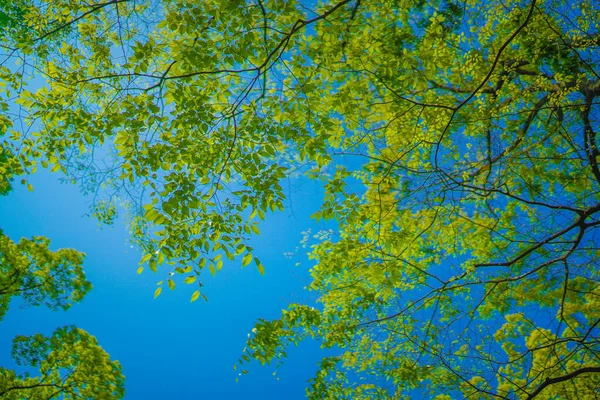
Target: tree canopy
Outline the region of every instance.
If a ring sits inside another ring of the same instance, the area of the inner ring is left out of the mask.
[[[90,282],[86,279],[82,268],[83,254],[71,249],[61,249],[55,252],[49,251],[50,240],[44,237],[36,237],[31,240],[22,238],[18,245],[0,231],[0,321],[5,315],[12,297],[17,296],[30,305],[39,305],[43,304],[51,309],[67,309],[74,303],[79,302],[91,288]]]
[[[99,346],[97,340],[86,332],[72,326],[66,326],[56,330],[49,338],[39,334],[28,337],[20,336],[13,340],[13,355],[19,365],[38,368],[40,376],[31,377],[28,373],[18,376],[12,371],[0,367],[0,397],[7,400],[30,399],[51,399],[55,398],[68,399],[122,399],[124,394],[124,383],[119,362],[110,361],[108,354]]]
[[[33,0],[7,3],[0,15],[5,57],[0,76],[4,83],[2,121],[7,131],[2,147],[13,162],[10,172],[23,177],[42,166],[63,174],[96,200],[92,213],[103,222],[112,223],[121,204],[127,208],[132,237],[144,253],[140,263],[163,275],[171,290],[180,282],[194,285],[192,301],[201,295],[203,272],[215,274],[231,259],[265,268],[247,243],[269,211],[286,208],[282,179],[302,175],[321,181],[326,195],[314,218],[333,221],[338,229],[311,244],[311,290],[318,294],[318,304],[291,304],[278,321],[259,320],[242,359],[267,363],[284,358],[286,347],[310,336],[338,354],[324,359],[307,392],[310,398],[465,398],[595,398],[600,383],[598,242],[600,171],[596,133],[598,124],[600,13],[596,0],[462,1],[347,0],[315,3],[274,0],[171,0],[143,2],[120,0],[92,3],[74,0],[44,1]]]

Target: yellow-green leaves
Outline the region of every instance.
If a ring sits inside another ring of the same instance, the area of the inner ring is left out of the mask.
[[[3,378],[0,384],[0,398],[47,398],[55,396],[70,397],[74,392],[79,397],[91,398],[122,399],[124,394],[124,380],[119,362],[113,362],[98,344],[95,338],[84,331],[73,327],[64,327],[56,330],[50,338],[39,334],[30,337],[18,336],[13,341],[13,356],[17,364],[31,368],[39,368],[39,374],[32,377],[19,375],[0,366],[0,374]],[[86,279],[82,267],[84,254],[71,249],[61,249],[51,252],[49,239],[43,237],[25,238],[16,243],[0,231],[0,321],[4,317],[12,296],[19,296],[26,305],[44,305],[52,309],[68,309],[72,304],[81,300],[91,288],[90,282]]]
[[[599,262],[594,230],[580,229],[585,220],[600,218],[598,152],[589,147],[598,134],[592,126],[600,110],[588,101],[597,101],[599,78],[587,65],[599,66],[590,46],[586,61],[560,44],[578,40],[574,27],[597,39],[599,32],[582,17],[581,10],[594,9],[594,21],[600,22],[598,5],[590,1],[562,9],[558,2],[550,1],[463,3],[435,1],[424,8],[413,2],[355,2],[316,26],[292,52],[299,57],[286,64],[289,87],[277,91],[268,107],[272,122],[311,127],[297,153],[317,165],[308,174],[323,183],[324,201],[314,218],[335,222],[337,233],[309,235],[303,243],[312,261],[310,289],[318,296],[319,315],[301,311],[294,304],[277,320],[257,323],[258,334],[250,340],[250,354],[263,364],[283,356],[286,345],[310,336],[319,338],[323,346],[340,348],[340,357],[324,359],[308,393],[309,398],[388,398],[414,395],[415,388],[433,397],[528,397],[547,378],[571,374],[599,353],[580,349],[567,354],[569,338],[588,341],[586,328],[596,330],[587,302],[600,282],[597,276],[582,266]],[[574,392],[565,385],[555,392],[548,387],[542,396],[570,397]],[[587,391],[579,381],[571,381],[572,387]],[[248,265],[252,258],[245,252],[241,264]],[[368,383],[380,380],[389,386]],[[564,18],[573,17],[572,27]]]
[[[152,272],[157,272],[157,260],[155,258],[151,258],[148,264]]]
[[[155,20],[154,12],[142,4],[107,4],[82,16],[74,6],[62,8],[58,15],[64,15],[65,24],[49,27],[46,19],[31,19],[29,29],[14,37],[10,30],[5,39],[28,42],[14,47],[32,54],[28,62],[32,69],[50,77],[48,84],[36,91],[25,89],[19,79],[21,71],[7,69],[0,80],[9,82],[25,115],[40,122],[28,138],[16,131],[11,148],[18,149],[20,163],[32,170],[36,161],[58,173],[62,171],[79,183],[83,192],[116,195],[132,210],[131,233],[134,241],[145,252],[141,264],[149,263],[149,269],[157,273],[159,265],[169,262],[191,265],[198,272],[211,264],[197,265],[201,255],[220,255],[230,260],[246,252],[238,246],[253,235],[261,234],[256,219],[263,219],[270,212],[283,209],[284,194],[281,185],[294,147],[301,146],[307,131],[298,132],[286,122],[275,124],[265,119],[259,103],[270,88],[246,88],[236,72],[215,81],[209,71],[254,69],[258,63],[270,64],[270,51],[252,45],[264,39],[259,30],[242,28],[264,18],[259,9],[250,8],[247,15],[239,15],[237,9],[224,13],[219,10],[225,5],[196,3],[184,14],[207,17],[181,20],[181,8],[177,3],[159,2],[155,5],[165,20]],[[126,33],[112,22],[132,13],[141,21],[152,20],[143,33]],[[101,220],[110,223],[116,218],[113,207],[92,206]],[[282,32],[289,29],[290,18],[276,12],[272,15]],[[26,6],[36,15],[55,6],[42,3]],[[275,46],[284,38],[277,34],[265,39]],[[113,48],[126,49],[124,58],[114,58]],[[233,53],[225,54],[212,44],[221,42]],[[185,42],[204,48],[203,52],[190,52]],[[311,150],[325,147],[324,140],[314,140]],[[217,274],[223,263],[213,259],[212,272]],[[265,131],[273,132],[265,141],[261,137]],[[286,39],[290,44],[299,38],[295,36]],[[77,40],[72,40],[68,32],[77,34]],[[270,79],[263,82],[274,88]],[[195,74],[204,69],[209,74]]]
[[[242,262],[242,267],[244,267],[248,265],[252,260],[253,257],[251,253],[248,253],[243,257]]]
[[[250,8],[247,15],[240,15],[239,10],[221,11],[226,4],[195,3],[183,16],[179,4],[159,1],[154,12],[143,5],[109,4],[87,13],[74,7],[42,3],[26,7],[41,20],[31,19],[29,29],[18,34],[7,31],[5,39],[26,42],[14,47],[30,54],[27,74],[39,71],[50,79],[39,90],[28,88],[20,79],[22,72],[5,67],[0,77],[12,89],[25,117],[39,122],[27,135],[13,128],[12,139],[7,146],[19,155],[18,164],[30,171],[38,163],[56,173],[63,172],[80,184],[83,192],[96,194],[91,214],[106,223],[113,223],[117,216],[115,198],[128,207],[132,241],[143,250],[138,273],[146,267],[157,274],[185,268],[185,273],[201,273],[204,268],[216,276],[228,260],[240,260],[245,267],[253,260],[252,251],[244,245],[252,236],[260,234],[259,223],[270,212],[284,209],[284,194],[281,184],[295,152],[310,135],[308,128],[296,129],[297,121],[289,119],[277,123],[266,118],[265,113],[276,96],[268,95],[276,86],[264,69],[265,87],[246,87],[236,72],[215,80],[209,71],[254,69],[259,64],[270,65],[272,54],[264,47],[254,47],[258,41],[267,40],[264,45],[277,45],[284,38],[289,45],[299,40],[299,35],[287,38],[276,32],[290,30],[290,21],[300,16],[293,6],[276,7],[268,13],[278,28],[264,38],[260,30],[246,29],[265,17],[258,9]],[[127,33],[112,22],[133,13],[141,21],[153,20],[143,32]],[[46,8],[56,11],[65,25],[53,25],[41,16]],[[313,138],[308,146],[310,154],[318,155],[326,146],[325,139]],[[232,54],[225,54],[213,45],[222,42]],[[193,43],[204,52],[190,52],[185,43]],[[114,58],[114,48],[126,49],[124,57]],[[264,274],[263,264],[255,260],[258,270]],[[307,83],[305,90],[308,94],[313,88]],[[209,72],[206,76],[195,73],[201,70]],[[156,9],[162,17],[155,21]],[[166,264],[173,265],[167,269],[158,268]],[[15,127],[13,117],[6,118]]]
[[[162,291],[162,287],[158,287],[155,291],[154,294],[154,298],[156,298],[160,295]]]
[[[37,334],[29,337],[19,336],[14,339],[12,354],[18,364],[33,368],[39,369],[39,373],[27,378],[20,377],[0,367],[0,374],[4,377],[3,384],[0,388],[0,397],[41,399],[57,396],[68,398],[77,393],[76,397],[113,400],[122,399],[124,395],[124,379],[120,364],[116,361],[111,361],[108,354],[100,347],[95,337],[80,329],[71,326],[67,326],[55,330],[51,337],[47,337]]]
[[[261,275],[264,275],[264,267],[260,261],[257,257],[254,257],[253,259],[256,265],[258,270]]]
[[[141,258],[140,263],[141,264],[143,264],[150,260],[152,258],[152,254],[148,254],[150,253],[146,254]]]
[[[32,170],[39,164],[78,181],[84,192],[125,202],[132,216],[132,240],[145,252],[140,263],[156,273],[169,273],[168,283],[196,284],[204,269],[217,276],[227,260],[239,260],[244,268],[254,262],[260,274],[265,272],[257,251],[244,244],[260,233],[260,221],[286,205],[282,182],[287,176],[292,194],[299,179],[310,178],[323,189],[323,202],[314,215],[318,222],[329,221],[336,231],[309,234],[301,245],[311,253],[310,287],[320,309],[292,304],[277,321],[260,321],[246,353],[263,363],[285,356],[285,346],[310,336],[341,353],[323,360],[307,394],[312,398],[399,398],[420,393],[439,398],[528,397],[546,382],[576,373],[598,358],[596,347],[599,280],[593,266],[600,263],[595,229],[600,226],[598,129],[599,65],[597,54],[600,20],[597,1],[562,2],[557,0],[517,1],[324,1],[314,7],[296,2],[272,1],[239,8],[237,2],[216,0],[209,2],[156,2],[149,8],[138,2],[107,3],[101,12],[77,19],[80,12],[55,1],[26,6],[33,16],[29,27],[3,30],[8,47],[15,49],[14,60],[27,58],[25,75],[39,71],[53,79],[34,93],[22,86],[22,73],[8,61],[0,74],[8,89],[0,100],[0,123],[11,136],[2,145],[5,163],[0,165],[0,192],[16,176]],[[543,388],[542,396],[561,398],[592,396],[579,379]],[[144,29],[130,34],[113,22],[130,12]],[[112,203],[96,203],[100,218],[113,221]],[[23,111],[21,120],[3,111],[14,98]],[[63,18],[78,40],[59,30],[44,38]],[[47,10],[56,11],[58,23],[42,17]],[[115,58],[114,48],[126,49]]]
[[[12,296],[20,296],[25,303],[33,305],[44,305],[52,309],[68,309],[72,304],[81,300],[91,288],[91,284],[85,277],[82,265],[84,254],[71,249],[49,250],[50,240],[43,237],[35,237],[31,239],[21,239],[18,244],[14,242],[0,231],[0,256],[2,261],[0,265],[0,321],[4,315]]]

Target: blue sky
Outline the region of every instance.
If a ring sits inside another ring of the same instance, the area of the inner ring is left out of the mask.
[[[85,270],[94,287],[84,300],[65,312],[55,312],[39,307],[23,308],[18,300],[13,301],[0,329],[0,366],[21,371],[10,358],[11,340],[17,335],[30,335],[38,332],[50,335],[56,327],[73,324],[96,336],[103,348],[122,365],[126,380],[126,399],[278,399],[303,399],[307,381],[315,371],[322,352],[316,343],[306,342],[288,352],[288,360],[273,377],[274,368],[250,364],[248,373],[235,382],[237,372],[232,369],[244,347],[247,336],[257,318],[271,319],[278,317],[282,308],[294,301],[312,301],[313,295],[302,290],[308,283],[309,262],[305,259],[286,259],[283,252],[294,251],[302,237],[301,232],[309,228],[315,231],[320,228],[308,219],[322,198],[322,193],[316,184],[302,181],[285,206],[292,206],[293,210],[270,215],[261,228],[262,234],[251,243],[265,267],[265,276],[260,276],[253,263],[242,270],[240,260],[226,264],[215,278],[205,275],[205,292],[209,301],[188,302],[193,289],[181,283],[174,292],[164,288],[161,297],[152,299],[157,281],[164,279],[165,273],[155,274],[146,269],[142,275],[136,274],[140,253],[127,242],[128,235],[122,219],[113,226],[101,226],[93,219],[86,216],[90,199],[81,195],[75,186],[58,182],[59,175],[41,172],[31,177],[33,193],[17,182],[9,196],[0,197],[0,227],[14,240],[35,235],[47,236],[52,242],[51,249],[70,247],[86,253]]]

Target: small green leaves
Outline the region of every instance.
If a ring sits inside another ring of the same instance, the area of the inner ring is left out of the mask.
[[[137,270],[137,274],[141,274],[143,271],[144,269],[141,265]]]
[[[154,294],[154,298],[156,298],[160,295],[162,291],[162,287],[158,287],[155,291]]]
[[[84,254],[71,249],[60,249],[56,251],[50,251],[50,240],[44,237],[22,238],[17,244],[13,241],[0,230],[0,257],[5,261],[9,258],[10,262],[0,262],[0,320],[2,319],[12,296],[19,296],[25,304],[36,305],[44,305],[53,310],[61,309],[66,310],[74,303],[79,301],[91,290],[91,284],[86,278],[82,265]]]
[[[98,200],[94,205],[92,211],[92,216],[96,219],[101,223],[108,225],[112,225],[118,217],[117,209],[116,205],[107,200]]]
[[[592,267],[600,263],[594,233],[598,216],[599,155],[594,143],[599,109],[598,0],[501,2],[417,1],[325,1],[310,13],[288,1],[263,1],[256,7],[237,7],[229,0],[152,2],[149,13],[138,1],[131,10],[144,28],[129,34],[111,20],[119,12],[113,4],[91,14],[64,1],[4,1],[1,14],[22,2],[28,12],[1,31],[7,48],[16,49],[0,69],[0,133],[9,135],[2,145],[13,149],[15,161],[9,163],[0,150],[0,193],[5,193],[8,182],[34,172],[37,165],[66,174],[99,199],[93,215],[108,223],[117,218],[113,198],[131,205],[133,241],[145,251],[137,269],[170,274],[156,289],[194,284],[192,303],[201,296],[200,272],[218,274],[227,258],[247,267],[253,260],[261,276],[266,270],[248,243],[261,232],[261,222],[286,204],[282,181],[310,182],[323,189],[323,202],[314,219],[331,221],[337,232],[325,236],[309,234],[300,245],[311,253],[310,287],[318,298],[319,310],[294,303],[277,320],[259,324],[242,359],[268,362],[285,354],[285,346],[311,336],[341,353],[323,361],[309,398],[385,398],[392,394],[378,383],[392,384],[396,397],[422,391],[434,397],[478,398],[490,392],[505,399],[532,393],[549,379],[568,375],[598,355],[584,345],[596,334],[599,278]],[[29,281],[37,284],[56,275],[17,259],[46,260],[40,248],[13,258]],[[12,66],[28,54],[27,70],[50,78],[34,93],[17,84],[24,73]],[[545,397],[590,398],[597,393],[573,394],[560,382],[545,389]],[[28,299],[63,307],[63,293],[56,289]],[[519,311],[525,319],[493,327],[502,315]],[[21,106],[25,120],[17,121],[8,103]],[[101,171],[95,170],[99,154],[111,154]],[[233,71],[256,71],[262,80]]]
[[[94,399],[110,399],[115,400],[122,399],[124,394],[124,379],[121,367],[118,362],[110,360],[109,356],[100,346],[96,338],[83,330],[72,326],[65,326],[55,330],[51,337],[46,337],[41,334],[36,334],[28,337],[24,336],[19,336],[14,339],[12,353],[17,364],[34,371],[37,369],[36,377],[21,377],[7,370],[2,368],[3,383],[9,387],[20,389],[26,387],[26,393],[23,398],[23,393],[11,398],[46,399],[51,398],[70,398],[75,392],[77,398]],[[52,388],[49,392],[48,387]]]

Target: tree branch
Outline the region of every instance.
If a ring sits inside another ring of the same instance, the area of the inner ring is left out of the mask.
[[[565,375],[553,378],[548,378],[533,392],[527,397],[527,400],[531,400],[540,394],[542,390],[551,385],[572,379],[576,377],[581,374],[588,373],[600,373],[600,367],[585,367]]]
[[[82,14],[78,17],[57,27],[46,33],[38,37],[33,40],[35,42],[42,40],[47,37],[71,25],[80,20],[88,15],[93,13],[107,6],[111,5],[126,2],[130,0],[112,0],[108,2],[92,5],[90,9]]]
[[[597,162],[597,158],[600,154],[595,141],[595,132],[593,131],[589,116],[591,108],[592,95],[588,95],[586,98],[586,104],[582,112],[582,117],[584,124],[584,143],[586,155],[594,176],[599,184],[600,182],[600,170]]]

